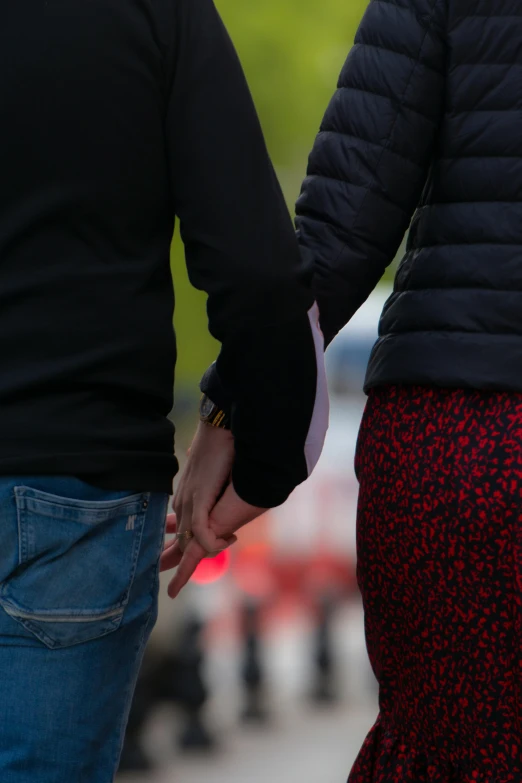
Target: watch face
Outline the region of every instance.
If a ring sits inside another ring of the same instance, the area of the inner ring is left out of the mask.
[[[207,419],[211,416],[215,409],[214,403],[207,397],[209,396],[204,396],[201,402],[200,409],[200,415],[203,420]]]

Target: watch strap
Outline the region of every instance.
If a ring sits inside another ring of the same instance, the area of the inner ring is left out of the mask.
[[[226,413],[220,409],[216,408],[216,410],[212,413],[210,417],[206,419],[206,423],[210,424],[212,426],[217,428],[228,429],[228,418]]]
[[[219,407],[208,395],[203,394],[200,406],[200,417],[201,421],[214,427],[225,429],[230,429],[230,415]]]

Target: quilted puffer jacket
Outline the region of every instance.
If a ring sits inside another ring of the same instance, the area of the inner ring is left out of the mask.
[[[407,250],[398,270],[393,293],[382,315],[379,338],[369,365],[365,388],[394,383],[522,391],[522,3],[518,0],[372,0],[340,77],[338,89],[327,111],[310,158],[309,169],[297,207],[299,241],[315,267],[315,285],[325,336],[329,342],[369,295],[398,251],[405,232],[410,228]]]

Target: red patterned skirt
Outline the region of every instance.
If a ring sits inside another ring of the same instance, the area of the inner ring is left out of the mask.
[[[361,486],[358,517],[358,579],[364,602],[368,653],[380,686],[380,714],[361,751],[348,783],[522,783],[522,395],[403,387],[374,390],[370,395],[358,442],[356,467]]]

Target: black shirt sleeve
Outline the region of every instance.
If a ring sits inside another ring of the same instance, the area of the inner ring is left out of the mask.
[[[179,217],[191,284],[208,293],[209,330],[223,345],[216,367],[220,384],[232,404],[232,427],[236,444],[236,461],[232,477],[237,492],[250,503],[266,507],[278,505],[310,472],[310,438],[319,443],[321,425],[326,431],[324,368],[318,347],[317,324],[313,311],[314,299],[310,289],[311,270],[302,262],[287,207],[268,155],[254,105],[237,55],[212,0],[176,0],[176,32],[166,130],[175,211]]]

